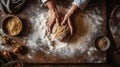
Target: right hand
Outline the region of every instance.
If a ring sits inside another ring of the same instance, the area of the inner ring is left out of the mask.
[[[72,5],[69,11],[66,13],[64,18],[62,22],[62,25],[67,24],[69,29],[70,29],[71,33],[72,36],[73,34],[73,27],[71,22],[71,18],[74,13],[78,8],[76,5]]]
[[[61,24],[62,25],[67,24],[69,29],[71,33],[72,36],[73,34],[73,27],[71,21],[71,14],[70,13],[66,13],[64,18]]]

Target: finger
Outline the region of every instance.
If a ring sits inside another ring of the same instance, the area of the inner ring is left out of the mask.
[[[55,21],[54,21],[50,22],[50,23],[48,27],[49,27],[49,31],[51,34],[53,26],[55,23]]]
[[[50,27],[48,25],[47,32],[50,32]]]
[[[58,18],[56,18],[56,21],[57,25],[60,25],[60,22]]]
[[[66,17],[65,17],[62,22],[61,25],[64,25],[66,23],[67,19]]]
[[[47,21],[47,32],[49,32],[49,21]]]
[[[48,21],[47,25],[48,29],[48,33],[49,31],[51,34],[51,30],[54,23],[54,20],[50,20],[52,21]]]
[[[50,18],[47,22],[47,32],[50,32],[50,22],[51,24]]]
[[[71,33],[72,36],[73,34],[73,29],[70,18],[68,20],[68,25],[70,29]]]

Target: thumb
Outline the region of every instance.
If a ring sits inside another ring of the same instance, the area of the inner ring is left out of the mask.
[[[68,24],[71,34],[72,36],[73,34],[73,29],[70,18],[68,20]]]
[[[62,25],[64,25],[66,23],[67,19],[65,16],[61,24]]]
[[[58,26],[59,25],[61,24],[58,22],[60,22],[58,18],[56,18],[56,22]]]

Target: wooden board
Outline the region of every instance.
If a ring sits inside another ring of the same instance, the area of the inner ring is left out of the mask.
[[[20,42],[20,43],[25,45],[24,42],[24,38],[28,36],[30,33],[31,31],[32,33],[31,28],[31,24],[29,23],[31,23],[30,19],[32,19],[28,17],[33,16],[35,16],[39,11],[34,10],[35,8],[37,8],[35,9],[40,8],[38,9],[42,11],[43,8],[40,7],[41,2],[38,0],[28,0],[25,5],[25,6],[21,11],[16,14],[15,15],[19,16],[23,21],[25,23],[25,27],[26,27],[23,33],[19,36],[12,37],[13,38],[17,41]],[[91,59],[85,56],[86,55],[79,56],[75,56],[72,58],[67,59],[56,57],[58,56],[47,55],[43,52],[39,53],[41,54],[37,54],[32,57],[33,58],[28,58],[27,56],[23,56],[20,58],[24,61],[22,62],[31,63],[88,63],[87,59],[88,60]],[[106,11],[105,2],[104,0],[100,1],[96,1],[90,2],[90,4],[87,8],[86,10],[91,10],[95,8],[96,7],[98,7],[100,9],[101,13],[101,15],[100,16],[104,19],[103,26],[99,26],[102,27],[103,32],[99,34],[97,34],[98,36],[101,35],[105,35],[106,31],[106,26],[105,28],[106,20],[105,22],[106,18],[106,13],[105,15]],[[94,62],[89,62],[90,63],[95,63],[95,62],[96,61],[99,61],[99,60],[102,61],[97,63],[102,63],[106,62],[106,53],[104,53],[98,50],[97,49],[95,54],[94,52],[94,56],[97,56],[96,60],[95,60],[94,61]],[[0,22],[2,19],[6,14],[5,14],[1,12],[0,13]],[[90,45],[94,47],[94,43],[95,38],[90,42],[93,42],[93,44]],[[81,36],[85,34],[83,33],[79,35],[81,35]],[[82,15],[80,19],[78,19],[78,20],[82,19]],[[83,32],[86,30],[82,29]],[[85,54],[87,54],[86,51]],[[81,24],[83,23],[78,23]],[[83,26],[82,28],[84,28]],[[10,37],[12,36],[8,36]],[[84,14],[84,11],[83,12]],[[101,58],[103,59],[100,59]]]

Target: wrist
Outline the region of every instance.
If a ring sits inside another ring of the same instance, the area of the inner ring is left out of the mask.
[[[54,1],[55,0],[48,0],[46,3],[47,6],[50,11],[54,11],[58,8],[56,8],[56,5]]]
[[[50,9],[50,13],[53,15],[56,15],[57,17],[58,13],[57,9],[52,9],[51,11]]]
[[[55,8],[56,9],[49,9],[49,11],[55,13],[59,11]]]
[[[70,13],[68,12],[67,11],[66,16],[71,17],[71,15],[74,13]]]
[[[69,11],[68,12],[69,15],[75,14],[74,13],[77,9],[78,7],[76,5],[72,5]]]

